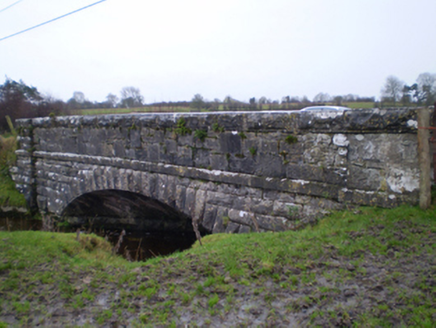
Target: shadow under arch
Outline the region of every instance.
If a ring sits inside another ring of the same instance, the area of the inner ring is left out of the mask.
[[[163,203],[158,200],[133,192],[121,190],[100,190],[86,193],[79,196],[69,203],[63,211],[61,215],[62,219],[73,225],[91,224],[95,228],[123,229],[133,231],[137,230],[155,232],[164,232],[168,231],[193,233],[192,221],[190,217]]]

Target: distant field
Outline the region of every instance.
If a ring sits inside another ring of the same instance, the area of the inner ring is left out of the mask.
[[[115,114],[122,114],[136,112],[144,113],[149,112],[188,112],[192,109],[188,107],[172,107],[168,106],[168,107],[151,106],[149,107],[127,108],[111,108],[89,109],[70,110],[71,115],[94,115]]]
[[[355,109],[362,108],[374,108],[374,102],[350,102],[348,103],[343,103],[343,106]]]
[[[385,102],[381,103],[379,102],[375,104],[374,102],[345,102],[341,105],[347,107],[354,109],[367,108],[372,108],[376,107],[381,108],[385,108],[406,107],[417,107],[416,103],[405,105],[402,104],[397,102],[398,103],[387,103]],[[333,105],[335,104],[330,104]]]

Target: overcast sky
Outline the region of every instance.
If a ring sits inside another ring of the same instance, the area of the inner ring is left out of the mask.
[[[237,99],[247,101],[250,97],[280,99],[284,96],[308,96],[311,100],[319,91],[333,95],[353,94],[378,97],[387,76],[394,75],[408,84],[413,84],[419,74],[425,72],[436,73],[436,0],[180,0],[108,0],[90,8],[30,31],[0,42],[0,84],[7,77],[37,87],[39,91],[64,100],[71,98],[74,91],[82,91],[90,101],[104,101],[109,92],[117,95],[124,86],[133,86],[139,88],[146,102],[189,100],[198,93],[211,100],[229,95]],[[0,38],[96,2],[98,0],[23,0],[7,10],[0,12]],[[16,2],[18,0],[0,0],[0,10]]]

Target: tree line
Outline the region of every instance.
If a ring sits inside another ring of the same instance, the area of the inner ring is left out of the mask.
[[[241,101],[233,98],[230,96],[226,96],[223,100],[217,99],[210,101],[198,94],[193,97],[190,103],[190,107],[194,109],[208,109],[213,110],[217,109],[230,110],[296,110],[313,105],[318,105],[333,104],[339,106],[343,105],[344,103],[357,102],[375,102],[375,97],[360,97],[359,95],[351,94],[340,96],[331,96],[326,93],[319,93],[311,100],[306,96],[301,97],[295,96],[285,96],[280,100],[271,100],[270,98],[262,97],[258,98],[254,97],[250,98],[248,102]]]
[[[8,126],[5,116],[9,116],[13,120],[20,118],[28,118],[55,115],[66,115],[73,114],[81,109],[106,109],[147,107],[169,109],[176,110],[180,108],[189,108],[194,111],[203,110],[231,110],[235,111],[242,110],[297,110],[307,106],[316,105],[350,105],[350,103],[373,103],[373,108],[382,105],[376,101],[375,97],[363,97],[353,94],[331,96],[326,93],[320,92],[311,100],[305,96],[285,96],[280,100],[272,100],[266,97],[251,97],[248,102],[238,100],[228,95],[222,100],[218,99],[208,100],[196,93],[190,101],[164,102],[145,104],[143,96],[138,88],[132,86],[121,88],[120,97],[110,92],[102,102],[91,101],[86,98],[84,93],[80,91],[75,91],[70,99],[65,102],[47,95],[41,94],[36,87],[26,85],[23,81],[15,81],[7,77],[4,84],[0,85],[0,132],[7,130]],[[436,99],[436,74],[428,73],[423,73],[418,76],[415,83],[407,84],[394,76],[388,76],[381,92],[381,103],[407,106],[411,105],[426,106],[432,105]]]
[[[14,121],[19,118],[25,118],[42,117],[52,115],[66,115],[74,113],[74,110],[80,109],[109,108],[117,108],[115,107],[130,108],[139,107],[143,106],[143,98],[138,88],[132,87],[126,87],[121,90],[121,99],[110,92],[104,102],[90,102],[81,91],[75,91],[70,99],[66,102],[56,99],[49,95],[41,94],[36,87],[26,85],[22,80],[18,82],[6,77],[4,84],[0,85],[0,132],[6,131],[8,127],[6,117],[8,116]]]
[[[436,74],[425,72],[427,73],[420,73],[414,84],[407,84],[395,76],[392,75],[387,77],[386,81],[381,91],[382,101],[394,103],[394,105],[399,104],[406,106],[415,103],[419,106],[430,106],[434,104],[436,100]]]

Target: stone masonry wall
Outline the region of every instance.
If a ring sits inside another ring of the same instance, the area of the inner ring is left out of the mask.
[[[17,185],[31,205],[36,205],[42,211],[60,215],[67,205],[82,194],[98,190],[114,189],[132,191],[154,198],[197,220],[204,229],[214,232],[238,232],[292,229],[297,220],[319,216],[332,209],[340,209],[347,205],[372,205],[390,207],[405,203],[415,204],[418,200],[419,179],[415,111],[406,109],[347,111],[343,113],[277,112],[245,112],[154,114],[141,114],[47,118],[19,120],[20,142],[17,167],[12,171]]]

